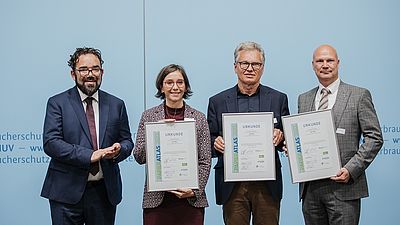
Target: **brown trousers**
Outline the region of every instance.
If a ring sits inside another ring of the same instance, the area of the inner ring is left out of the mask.
[[[252,182],[238,182],[235,186],[233,191],[228,201],[223,206],[223,211],[224,221],[226,225],[249,225],[252,216],[252,225],[279,225],[280,201],[273,200],[265,182],[261,181],[254,181]]]

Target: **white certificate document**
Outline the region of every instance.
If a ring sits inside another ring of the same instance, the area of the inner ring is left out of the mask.
[[[272,112],[261,112],[259,113],[226,113],[222,114],[223,132],[223,136],[225,144],[224,157],[224,181],[245,181],[268,180],[276,180],[275,161],[275,149],[273,142],[274,117]]]
[[[191,120],[192,121],[160,122],[145,123],[146,135],[146,168],[148,191],[160,191],[175,190],[179,188],[185,188],[198,189],[198,166],[197,147],[195,121]]]
[[[326,110],[316,111],[281,117],[288,151],[289,162],[292,178],[292,182],[295,183],[321,179],[335,176],[341,167],[340,159],[332,113],[330,109]]]

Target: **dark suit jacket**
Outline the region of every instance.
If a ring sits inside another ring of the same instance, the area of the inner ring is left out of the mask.
[[[215,138],[222,135],[222,113],[234,113],[238,112],[237,97],[237,92],[238,88],[237,85],[220,93],[210,98],[209,101],[207,118],[210,130],[211,139],[211,143],[213,151],[213,157],[217,157],[218,159],[217,163],[214,168],[215,170],[215,184],[216,200],[217,204],[222,205],[226,203],[234,187],[235,182],[224,182],[224,168],[223,155],[214,149],[213,145]],[[286,94],[285,94],[266,86],[260,85],[260,112],[273,112],[276,119],[275,128],[282,130],[281,116],[289,115],[288,100]],[[268,189],[274,199],[279,200],[282,198],[282,191],[283,187],[282,184],[281,165],[278,153],[277,151],[275,156],[276,164],[276,181],[266,181]],[[279,146],[276,150],[282,150]]]
[[[366,89],[347,84],[341,81],[339,87],[335,103],[332,109],[336,128],[341,128],[345,133],[337,133],[337,140],[340,153],[341,165],[349,171],[351,178],[349,182],[345,184],[341,183],[333,183],[334,187],[334,195],[340,200],[352,200],[362,198],[368,196],[368,189],[365,171],[377,154],[383,144],[383,140],[378,118],[375,111],[370,92]],[[314,103],[318,88],[317,87],[309,91],[300,95],[298,99],[298,112],[301,113],[315,110],[315,105]],[[300,183],[300,198],[304,197],[304,183]],[[360,146],[360,140],[361,134],[364,139]]]
[[[52,158],[50,162],[43,186],[41,196],[56,201],[64,203],[73,204],[77,203],[81,198],[85,189],[88,177],[90,165],[90,160],[93,150],[89,129],[84,109],[77,88],[75,87],[64,92],[54,96],[48,100],[45,118],[43,134],[43,145],[45,153]],[[118,163],[128,157],[131,153],[133,147],[126,109],[123,101],[99,89],[99,148],[103,148],[108,147],[117,142],[121,143],[121,150],[119,156],[114,159],[102,159],[101,164],[108,196],[109,200],[113,205],[117,205],[122,199],[122,189],[120,171]]]

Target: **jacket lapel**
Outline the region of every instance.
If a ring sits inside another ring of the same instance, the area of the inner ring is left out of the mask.
[[[154,117],[152,118],[152,122],[156,122],[162,120],[166,119],[165,118],[164,106],[164,102],[154,108],[151,112],[153,115],[154,113]]]
[[[184,118],[194,118],[194,111],[189,105],[185,103],[185,105]]]
[[[73,87],[75,88],[70,89],[70,93],[69,97],[68,97],[73,109],[74,110],[81,125],[88,139],[91,140],[90,132],[89,129],[86,117],[85,110],[84,110],[82,102],[78,92],[77,87]]]
[[[107,121],[109,117],[108,115],[109,113],[109,106],[110,108],[109,100],[108,96],[102,91],[99,90],[99,146],[101,149],[104,138],[107,124]]]
[[[271,108],[272,97],[271,96],[269,93],[270,93],[270,90],[266,87],[262,85],[260,85],[260,111],[263,112],[268,112],[272,111]]]
[[[336,127],[338,127],[342,117],[344,111],[348,102],[350,96],[350,92],[351,92],[348,88],[346,84],[341,81],[339,85],[338,91],[335,103],[332,110],[333,110],[333,113]]]
[[[315,99],[317,94],[318,88],[317,86],[316,88],[315,88],[308,92],[304,99],[305,99],[305,110],[306,112],[311,111],[315,111]]]
[[[228,112],[238,112],[237,97],[237,84],[236,86],[232,88],[226,96],[225,102],[226,106]]]

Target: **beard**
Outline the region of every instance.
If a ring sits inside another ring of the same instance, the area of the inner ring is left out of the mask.
[[[102,81],[93,76],[90,76],[83,78],[81,82],[78,82],[78,79],[75,75],[75,81],[76,85],[82,92],[88,96],[91,96],[100,88],[101,82]],[[94,84],[90,83],[85,83],[89,81],[91,82],[95,82]]]

